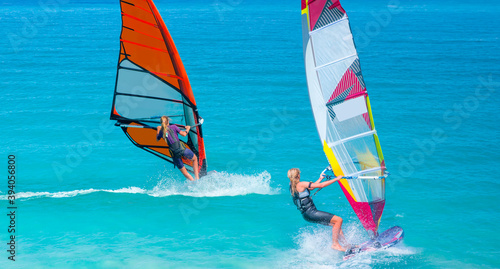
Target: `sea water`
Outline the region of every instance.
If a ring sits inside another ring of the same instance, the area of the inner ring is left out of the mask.
[[[327,268],[338,267],[376,268],[399,267],[422,268],[500,268],[498,224],[500,220],[499,146],[500,36],[500,5],[498,1],[475,0],[451,1],[343,0],[343,5],[349,15],[371,101],[374,117],[390,176],[386,185],[386,206],[380,225],[381,231],[398,224],[405,229],[405,241],[396,247],[343,262],[341,253],[331,250],[331,228],[305,222],[291,201],[286,173],[289,168],[300,167],[303,180],[315,180],[327,164],[317,133],[309,102],[302,53],[300,1],[157,0],[156,4],[175,42],[190,79],[204,124],[204,133],[209,170],[219,171],[193,183],[187,182],[172,165],[135,147],[109,119],[117,65],[121,21],[118,1],[75,0],[3,1],[0,6],[0,22],[3,37],[0,41],[1,132],[3,168],[0,190],[0,268]],[[334,184],[314,196],[317,207],[343,217],[346,237],[353,242],[363,242],[367,236],[338,186]],[[15,262],[8,259],[9,225],[7,164],[9,154],[15,155],[16,173]]]

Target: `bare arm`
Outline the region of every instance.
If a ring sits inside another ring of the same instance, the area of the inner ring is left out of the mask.
[[[317,184],[315,183],[320,183],[325,177],[326,176],[322,173],[319,178],[316,182],[313,183]],[[313,188],[311,183],[311,186],[312,187],[307,189],[312,190],[314,189],[314,186]]]
[[[317,188],[323,188],[328,186],[341,179],[342,179],[342,176],[339,176],[334,179],[330,180],[320,183],[311,183],[311,184],[308,182],[299,182],[297,186],[300,186],[304,188],[305,189],[309,187],[309,183],[311,188],[308,189],[311,190]]]
[[[320,183],[325,177],[326,176],[322,173],[319,178],[315,183]]]
[[[189,132],[191,127],[190,126],[186,126],[185,125],[186,129],[187,130],[181,131],[178,133],[183,136],[187,136],[187,135]]]

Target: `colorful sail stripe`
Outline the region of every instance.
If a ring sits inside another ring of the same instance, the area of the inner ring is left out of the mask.
[[[175,75],[169,74],[159,72],[149,71],[152,73],[156,75],[158,75],[170,77],[175,78],[180,80],[184,80],[183,78]]]
[[[373,130],[374,129],[371,124],[369,113],[365,113],[364,112],[363,117],[369,128]]]
[[[151,14],[152,15],[153,13],[149,10],[146,9],[142,7],[129,2],[123,1],[123,0],[119,2],[123,3],[133,6],[142,10]]]
[[[378,155],[381,162],[381,167],[382,165],[383,170],[385,170],[385,162],[382,150],[380,144],[379,139],[377,134],[375,134],[374,137]],[[368,96],[366,96],[366,100],[369,117],[370,121],[370,125],[371,129],[375,130],[375,127],[372,113],[370,101]]]
[[[318,29],[326,25],[341,19],[345,16],[345,11],[341,6],[339,0],[302,0],[301,10],[304,11],[304,9],[309,9],[308,14],[309,14],[308,19],[310,21],[309,26],[309,30],[313,30]]]
[[[119,40],[122,42],[129,43],[135,45],[140,46],[151,49],[159,51],[168,53],[168,50],[164,50],[164,49],[157,48],[143,44],[122,39]]]
[[[326,142],[325,140],[323,149],[328,160],[331,166],[333,173],[337,176],[342,176],[344,175],[342,170],[332,150]],[[345,192],[345,193],[351,197],[351,199],[355,201],[355,197],[346,179],[340,179],[339,183]]]
[[[362,93],[366,91],[365,85],[363,79],[360,68],[359,59],[356,59],[345,73],[340,81],[337,85],[333,93],[328,101],[328,103],[335,99],[334,103],[335,102],[339,102],[340,100],[344,100],[356,97]]]
[[[157,28],[159,27],[157,25],[144,20],[138,18],[134,16],[127,14],[123,12],[121,14],[124,16],[131,18],[135,20],[143,23],[154,27]]]
[[[322,13],[318,19],[318,20],[315,25],[314,30],[318,29],[331,23],[332,22],[337,21],[343,18],[345,14],[341,10],[336,7],[340,7],[340,5],[337,0],[336,4],[331,3],[331,1],[328,1],[332,4],[330,5],[326,4],[322,12]]]
[[[332,150],[328,145],[326,141],[324,141],[324,143],[323,148],[325,153],[328,160],[331,165],[332,170],[336,176],[343,175],[345,175],[344,174],[334,154]]]
[[[353,195],[348,190],[345,186],[349,186],[346,179],[345,182],[340,182],[341,189],[344,193],[354,211],[360,220],[365,230],[370,231],[376,236],[383,209],[385,205],[385,200],[380,201],[372,203],[366,202],[356,202]]]
[[[148,34],[144,32],[133,29],[129,27],[123,26],[123,28],[130,30],[143,35],[156,39],[160,41],[163,41],[163,39],[155,36],[153,35]]]

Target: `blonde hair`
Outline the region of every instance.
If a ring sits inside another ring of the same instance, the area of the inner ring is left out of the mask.
[[[163,134],[164,139],[167,135],[167,133],[169,129],[169,118],[166,116],[162,116],[161,119],[161,129],[163,133]]]
[[[291,188],[291,192],[292,196],[297,192],[297,185],[300,181],[300,170],[297,168],[291,168],[293,169],[289,169],[287,175],[290,180],[291,184],[290,183]]]

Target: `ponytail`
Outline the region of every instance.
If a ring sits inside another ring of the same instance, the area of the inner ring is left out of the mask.
[[[161,129],[163,133],[163,138],[165,138],[167,137],[167,133],[169,130],[169,118],[166,116],[162,116],[161,119]]]
[[[300,181],[300,177],[299,179],[300,174],[300,170],[297,168],[293,168],[288,171],[287,175],[290,180],[290,189],[292,197],[295,193],[299,192],[297,190],[297,185]]]

